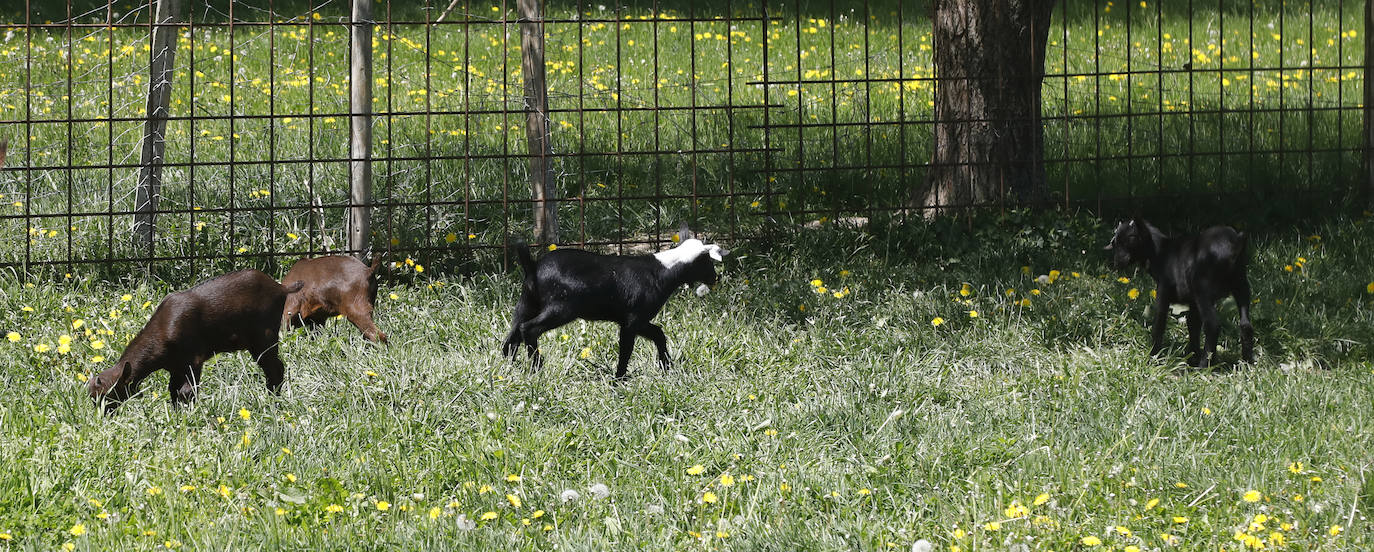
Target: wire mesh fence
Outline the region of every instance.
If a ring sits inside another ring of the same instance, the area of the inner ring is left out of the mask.
[[[724,240],[753,239],[789,225],[874,224],[916,212],[932,156],[935,95],[939,86],[930,1],[690,1],[682,2],[548,2],[542,7],[550,141],[562,243],[624,251],[650,249],[668,241],[680,220]],[[140,144],[148,112],[153,7],[148,4],[29,2],[4,14],[0,44],[0,135],[9,139],[9,155],[0,177],[0,266],[19,273],[154,270],[169,277],[253,266],[273,270],[281,259],[346,250],[349,197],[349,3],[188,1],[177,31],[161,185],[151,243],[133,239]],[[1098,209],[1145,200],[1182,205],[1222,205],[1238,197],[1285,206],[1300,198],[1340,201],[1361,187],[1364,4],[1172,0],[1136,2],[1058,2],[1054,11],[1041,86],[1045,164],[1052,205]],[[373,12],[373,251],[432,270],[466,270],[499,256],[507,235],[528,234],[532,207],[525,142],[519,16],[513,1],[376,2]]]

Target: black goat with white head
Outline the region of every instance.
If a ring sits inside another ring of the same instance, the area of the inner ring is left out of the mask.
[[[524,272],[522,291],[514,310],[511,329],[503,344],[503,354],[513,358],[518,354],[520,343],[524,344],[535,368],[542,368],[542,357],[537,349],[540,335],[577,319],[611,321],[620,325],[617,379],[624,379],[637,335],[655,342],[659,363],[666,368],[671,365],[665,334],[652,320],[675,291],[684,285],[699,284],[696,293],[703,296],[717,280],[714,264],[723,260],[729,251],[693,238],[684,225],[679,234],[682,242],[675,248],[650,255],[616,256],[569,249],[558,249],[546,254],[536,262],[524,244],[512,244],[511,248]]]
[[[1234,296],[1239,315],[1239,326],[1242,345],[1242,358],[1247,362],[1253,362],[1253,328],[1249,317],[1251,291],[1246,274],[1247,254],[1247,240],[1244,234],[1226,226],[1211,227],[1195,235],[1170,237],[1141,218],[1118,223],[1112,241],[1104,248],[1112,253],[1114,265],[1121,270],[1133,264],[1144,264],[1155,281],[1157,287],[1152,329],[1152,356],[1162,350],[1165,325],[1172,303],[1189,306],[1186,317],[1189,333],[1188,355],[1195,357],[1196,367],[1205,368],[1213,361],[1219,330],[1216,303],[1228,295]],[[1199,352],[1199,329],[1206,331],[1206,348]]]

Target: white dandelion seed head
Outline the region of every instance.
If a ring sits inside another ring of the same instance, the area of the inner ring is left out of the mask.
[[[925,539],[920,539],[912,543],[911,552],[932,552],[934,547],[932,543]]]
[[[591,497],[595,499],[602,499],[607,498],[610,494],[610,490],[608,486],[602,483],[597,483],[588,488],[588,492]]]
[[[1049,285],[1049,276],[1044,274],[1041,275],[1037,276],[1036,280],[1039,284],[1044,285]]]
[[[580,494],[575,490],[571,489],[567,489],[560,493],[560,498],[563,503],[567,503],[574,502],[580,499]]]
[[[660,515],[664,513],[664,509],[661,505],[655,504],[651,504],[646,506],[644,512],[649,515]]]
[[[476,528],[476,523],[464,514],[461,514],[457,517],[456,524],[459,530],[466,531],[470,531]]]

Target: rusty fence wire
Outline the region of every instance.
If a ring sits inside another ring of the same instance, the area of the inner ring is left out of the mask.
[[[879,224],[920,212],[919,194],[932,158],[936,72],[931,1],[712,1],[599,3],[578,1],[543,3],[551,147],[562,244],[621,251],[648,251],[667,243],[682,220],[721,240],[749,240],[798,225]],[[349,208],[349,4],[346,0],[241,2],[186,0],[178,24],[163,176],[150,245],[134,240],[135,196],[149,87],[153,7],[145,3],[27,2],[0,11],[0,136],[10,143],[0,181],[0,267],[16,274],[155,271],[166,276],[197,275],[250,266],[276,271],[281,260],[344,250]],[[1057,3],[1049,31],[1041,108],[1049,205],[1106,210],[1143,201],[1208,209],[1242,198],[1282,206],[1341,201],[1361,188],[1364,3],[1351,0],[1315,3],[1172,0]],[[372,157],[373,179],[372,250],[415,269],[463,271],[500,257],[507,235],[529,235],[532,206],[526,163],[519,16],[513,0],[374,2]]]

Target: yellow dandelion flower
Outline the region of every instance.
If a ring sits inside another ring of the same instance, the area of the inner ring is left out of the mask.
[[[6,334],[6,338],[9,342],[14,343],[19,342],[22,338],[21,334],[15,331],[11,331]]]
[[[984,529],[992,532],[996,532],[1000,530],[1001,526],[999,522],[993,521],[995,522],[989,522],[983,525]]]
[[[965,283],[961,287],[960,292],[959,290],[959,295],[963,297],[967,297],[971,295],[972,289],[969,284]]]
[[[1340,525],[1331,525],[1328,530],[1328,534],[1332,536],[1336,536],[1340,535],[1343,531],[1343,527]]]
[[[1242,498],[1245,502],[1250,503],[1258,502],[1262,498],[1262,494],[1256,490],[1250,490],[1243,494]]]
[[[498,516],[496,512],[492,511],[484,512],[479,518],[484,521],[491,521],[497,519]]]
[[[244,420],[250,420],[252,416],[251,412],[245,408],[241,408],[238,413],[239,417]]]
[[[1140,295],[1140,291],[1136,288],[1132,288],[1128,291],[1127,295],[1130,300],[1137,300]]]
[[[718,496],[714,493],[710,491],[706,491],[702,496],[701,499],[703,503],[714,504],[718,502]]]
[[[325,510],[330,513],[341,513],[344,509],[343,507],[335,503],[332,503],[326,506]]]
[[[1046,503],[1050,500],[1050,495],[1047,493],[1043,493],[1034,498],[1032,505],[1037,507]]]
[[[946,322],[942,317],[937,316],[931,320],[931,325],[937,327]]]
[[[968,313],[969,318],[977,318],[980,316],[979,315],[978,311],[974,310],[969,310]]]
[[[505,495],[508,501],[512,507],[516,508],[520,508],[522,504],[521,500],[518,496],[509,493]]]
[[[379,511],[388,511],[392,505],[389,502],[382,500],[375,503],[375,508]]]
[[[1100,546],[1102,543],[1101,539],[1095,536],[1090,535],[1082,538],[1080,542],[1085,546],[1089,547],[1093,547]]]
[[[699,475],[705,471],[704,465],[698,464],[689,467],[685,472],[690,475]]]
[[[726,487],[732,486],[735,482],[734,478],[730,473],[721,474],[720,481],[721,486]]]
[[[1291,473],[1297,474],[1302,472],[1304,468],[1303,462],[1291,462],[1287,468]]]
[[[509,474],[504,478],[508,482],[518,482],[522,480],[522,476],[515,474]]]
[[[86,527],[82,524],[79,523],[72,526],[68,531],[72,536],[81,536],[87,533]]]

